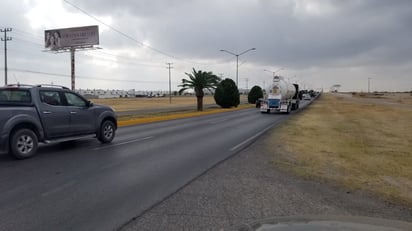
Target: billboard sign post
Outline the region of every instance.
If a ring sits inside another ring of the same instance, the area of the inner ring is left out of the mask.
[[[80,27],[57,29],[45,30],[45,47],[47,51],[64,52],[70,51],[71,55],[71,86],[72,90],[75,90],[75,73],[74,69],[75,65],[75,50],[85,49],[89,49],[94,47],[95,45],[99,45],[99,37],[98,26],[86,26],[84,27]]]
[[[98,26],[88,26],[82,27],[59,29],[47,30],[45,32],[45,48],[56,51],[63,49],[69,49],[78,47],[80,48],[84,47],[88,47],[99,44],[99,39]]]

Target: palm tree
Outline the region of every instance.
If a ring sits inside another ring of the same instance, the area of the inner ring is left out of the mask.
[[[214,90],[220,81],[220,78],[212,73],[213,72],[196,71],[194,67],[192,73],[184,73],[190,78],[188,79],[182,79],[182,84],[178,87],[182,87],[179,91],[180,95],[183,91],[190,89],[194,89],[196,97],[197,97],[197,110],[199,111],[203,111],[203,101],[204,93],[203,89],[208,89],[210,92],[213,88]]]

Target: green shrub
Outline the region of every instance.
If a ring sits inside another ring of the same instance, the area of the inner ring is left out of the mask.
[[[232,79],[227,78],[220,82],[217,87],[214,96],[216,103],[217,104],[223,108],[237,107],[240,103],[240,97],[238,89],[235,83]]]
[[[256,103],[256,100],[260,98],[263,98],[263,91],[261,87],[257,86],[253,86],[248,95],[248,102],[252,104]]]

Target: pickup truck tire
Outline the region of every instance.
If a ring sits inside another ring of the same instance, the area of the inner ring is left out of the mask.
[[[32,156],[37,152],[38,144],[38,140],[37,136],[32,130],[24,128],[20,128],[20,129],[14,131],[11,136],[10,145],[10,154],[12,154],[15,158],[19,159],[23,159],[28,158]]]
[[[106,120],[102,122],[98,136],[98,140],[102,143],[109,143],[114,139],[115,133],[115,125],[112,121],[108,120]]]

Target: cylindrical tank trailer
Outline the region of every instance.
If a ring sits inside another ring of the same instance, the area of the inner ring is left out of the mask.
[[[268,95],[268,98],[275,97],[275,98],[290,99],[296,94],[296,89],[294,85],[289,82],[285,81],[283,77],[279,76],[274,76],[272,85]]]
[[[279,112],[284,112],[288,113],[292,110],[295,110],[299,108],[299,98],[298,96],[299,92],[299,88],[298,84],[293,84],[287,81],[281,76],[274,76],[273,81],[271,85],[266,98],[261,104],[260,110],[262,113]]]

